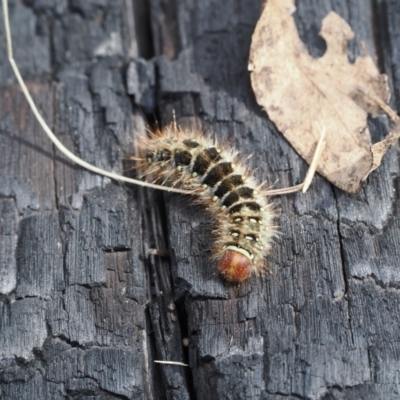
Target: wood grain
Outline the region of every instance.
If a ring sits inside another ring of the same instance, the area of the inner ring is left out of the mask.
[[[345,195],[317,175],[308,193],[276,198],[281,234],[268,261],[273,274],[237,287],[222,281],[209,259],[212,241],[210,217],[187,197],[156,193],[114,183],[73,166],[53,148],[35,122],[5,60],[4,31],[0,23],[0,398],[16,399],[398,399],[400,276],[398,150],[390,151],[356,196]],[[139,3],[122,0],[55,1],[30,0],[25,2],[9,1],[17,61],[42,112],[63,143],[87,161],[103,168],[120,172],[125,170],[124,158],[133,152],[133,136],[144,131],[145,121],[137,104],[166,124],[175,110],[179,122],[203,129],[240,149],[244,157],[253,153],[250,162],[259,178],[278,188],[301,183],[307,167],[257,105],[251,90],[247,62],[251,36],[262,6],[262,0],[195,1],[149,0],[149,14],[155,60],[138,59],[149,40],[149,30],[138,30],[131,13]],[[348,48],[350,60],[362,51],[361,40],[389,78],[394,94],[392,106],[400,105],[399,8],[395,0],[360,2],[348,0],[301,0],[295,18],[301,36],[313,56],[323,55],[324,43],[316,37],[322,19],[332,8],[351,25],[357,36]],[[388,121],[383,117],[369,121],[374,143],[386,135]],[[154,359],[187,362],[189,367],[155,364]],[[170,258],[155,256],[149,249],[169,250]],[[135,89],[129,80],[133,73],[143,86]]]

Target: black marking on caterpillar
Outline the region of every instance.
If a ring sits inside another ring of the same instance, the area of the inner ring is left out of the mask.
[[[207,137],[170,124],[165,128],[140,141],[141,154],[139,167],[145,175],[151,176],[158,182],[181,186],[183,189],[191,191],[197,196],[198,202],[204,205],[216,220],[214,254],[220,272],[228,281],[241,282],[247,279],[253,274],[262,274],[267,270],[265,256],[270,250],[272,238],[277,234],[273,223],[274,215],[272,207],[260,192],[262,185],[258,184],[252,175],[239,159],[237,151],[230,148],[224,149]]]

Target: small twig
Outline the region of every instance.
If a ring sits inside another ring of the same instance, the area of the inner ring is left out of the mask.
[[[326,144],[326,140],[325,139],[326,135],[326,131],[325,127],[322,128],[318,127],[320,131],[320,138],[313,156],[313,158],[306,175],[305,180],[301,184],[283,189],[279,189],[263,191],[264,196],[272,196],[277,195],[288,194],[296,192],[302,190],[302,193],[305,193],[308,189],[311,183],[316,171],[317,166],[321,156]]]
[[[264,191],[261,193],[264,194],[266,196],[273,196],[277,195],[288,194],[297,192],[302,189],[304,184],[302,182],[301,184],[294,186],[286,188],[280,189],[276,189]]]
[[[305,179],[303,183],[302,193],[305,193],[308,189],[311,183],[316,171],[317,166],[319,162],[321,156],[326,144],[326,131],[325,127],[319,127],[320,133],[320,138],[317,145],[312,161],[306,175]]]
[[[189,367],[189,365],[181,362],[169,361],[158,360],[154,360],[155,363],[169,365],[176,365],[180,366]]]

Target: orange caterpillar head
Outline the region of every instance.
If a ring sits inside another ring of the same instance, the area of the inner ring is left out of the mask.
[[[235,246],[227,246],[225,251],[222,255],[220,259],[218,264],[218,268],[220,272],[227,281],[239,283],[243,282],[250,278],[253,269],[252,266],[251,256],[246,250],[239,248]]]

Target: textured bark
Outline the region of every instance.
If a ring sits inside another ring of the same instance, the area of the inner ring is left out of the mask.
[[[159,194],[112,182],[76,167],[53,148],[29,110],[5,58],[4,29],[0,26],[0,398],[9,399],[296,399],[395,399],[399,397],[400,325],[400,276],[399,167],[397,150],[392,148],[356,196],[346,195],[317,175],[308,193],[278,197],[280,235],[268,260],[272,274],[237,287],[226,283],[217,274],[209,259],[212,242],[210,216],[184,196]],[[9,1],[17,62],[41,111],[62,142],[85,160],[108,170],[124,171],[123,158],[133,152],[132,137],[144,131],[145,123],[139,109],[168,123],[175,109],[178,122],[207,130],[224,142],[231,141],[245,155],[254,154],[250,161],[260,179],[282,188],[302,182],[307,166],[280,135],[256,103],[251,89],[247,61],[251,38],[263,0],[148,0],[152,36],[144,24],[146,17],[138,8],[146,2],[126,0],[31,0]],[[397,0],[354,1],[350,0],[300,0],[295,18],[302,38],[315,58],[324,53],[324,42],[316,36],[322,19],[333,8],[351,25],[357,36],[349,48],[349,59],[362,52],[361,41],[389,78],[393,92],[393,106],[400,109],[400,7]],[[389,127],[386,117],[369,120],[374,142],[384,137]],[[154,360],[183,361],[190,367],[154,364]],[[151,255],[150,249],[164,250],[169,248],[170,258]],[[145,60],[150,51],[147,45],[152,37],[155,59]]]

